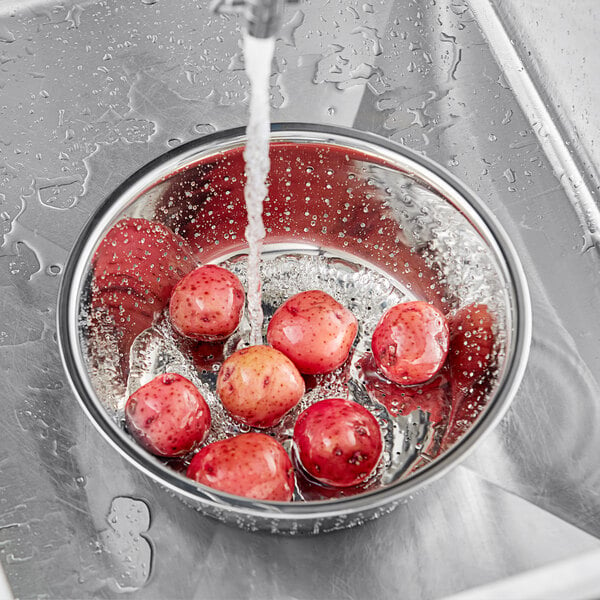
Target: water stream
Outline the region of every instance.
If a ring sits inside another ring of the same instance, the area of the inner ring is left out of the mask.
[[[263,313],[261,305],[260,260],[262,241],[265,236],[265,230],[262,218],[263,201],[268,191],[266,180],[270,168],[269,155],[270,121],[269,110],[269,83],[274,47],[274,38],[260,39],[245,33],[243,42],[246,72],[251,86],[249,122],[247,128],[247,140],[244,156],[246,163],[246,185],[244,190],[248,221],[245,235],[248,243],[248,277],[247,298],[249,319],[251,328],[250,335],[250,344],[255,345],[262,344],[262,335]]]

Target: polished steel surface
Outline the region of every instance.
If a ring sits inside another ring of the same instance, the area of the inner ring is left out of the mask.
[[[55,340],[57,287],[67,255],[87,219],[104,198],[135,170],[173,146],[208,132],[246,124],[246,91],[235,19],[212,14],[207,4],[183,0],[111,0],[71,2],[5,2],[0,5],[0,232],[0,372],[3,381],[0,450],[0,559],[16,597],[63,597],[332,598],[439,598],[599,549],[600,526],[599,411],[600,265],[591,204],[578,205],[587,178],[574,179],[568,147],[548,146],[546,114],[536,115],[535,89],[509,82],[527,69],[495,60],[511,39],[497,35],[491,49],[468,3],[461,0],[418,2],[308,2],[286,10],[272,72],[273,120],[347,125],[399,141],[446,166],[484,200],[510,236],[523,262],[531,288],[534,311],[533,344],[528,369],[518,395],[500,426],[465,464],[422,491],[391,514],[357,529],[302,540],[244,533],[196,514],[127,464],[93,429],[67,385]]]
[[[290,165],[301,154],[315,173],[325,154],[337,171],[337,178],[326,188],[319,175],[307,182],[312,192],[312,211],[317,214],[335,211],[332,203],[321,204],[320,194],[329,194],[338,207],[349,206],[323,233],[324,218],[310,229],[300,217],[305,211],[306,187],[301,183],[300,193],[289,191],[296,200],[282,206],[266,203],[265,212],[292,213],[284,233],[289,241],[306,245],[317,242],[329,252],[344,252],[350,238],[357,241],[350,252],[358,263],[362,258],[381,271],[401,268],[407,273],[412,252],[425,245],[433,265],[444,265],[425,272],[421,263],[399,280],[413,287],[414,295],[433,301],[454,296],[456,306],[485,301],[497,325],[498,366],[490,373],[484,412],[466,426],[459,440],[433,453],[426,465],[411,473],[400,470],[391,477],[392,485],[375,486],[365,494],[317,503],[272,503],[243,501],[195,484],[149,455],[124,432],[114,406],[123,406],[128,386],[125,375],[107,365],[106,346],[113,355],[119,338],[129,339],[138,320],[125,310],[125,324],[103,330],[99,320],[90,319],[90,283],[112,226],[131,215],[141,215],[176,231],[192,246],[198,245],[203,262],[227,255],[240,244],[227,238],[236,235],[225,226],[214,233],[218,244],[212,247],[205,240],[209,230],[185,227],[190,219],[199,221],[222,205],[222,196],[214,206],[203,192],[199,198],[191,196],[218,167],[220,158],[229,151],[242,148],[246,141],[243,128],[214,134],[172,150],[134,174],[104,202],[83,231],[72,252],[64,273],[58,304],[58,339],[66,370],[83,407],[98,428],[124,457],[205,513],[252,530],[314,534],[354,526],[389,511],[398,502],[458,464],[503,417],[521,381],[527,362],[531,338],[531,309],[527,282],[511,243],[487,208],[444,169],[407,149],[382,138],[347,128],[289,123],[272,126],[272,180],[287,173],[278,164]],[[357,214],[379,229],[383,220],[402,219],[390,233],[362,243],[363,234],[352,235]],[[381,200],[361,201],[360,186],[353,190],[348,182],[367,178],[380,184],[368,188],[373,195],[381,194]],[[283,226],[277,232],[267,226],[263,253],[273,241],[282,243]],[[360,152],[360,158],[345,166],[333,160],[337,153]],[[372,247],[393,248],[394,259]],[[428,284],[425,291],[416,289],[423,275]],[[236,180],[233,164],[229,162],[227,175]],[[82,322],[91,339],[82,342]],[[229,198],[231,216],[235,215],[233,193]],[[435,248],[434,239],[453,240]],[[292,144],[296,147],[291,157],[283,149]],[[128,252],[134,251],[136,240],[128,240]],[[405,246],[397,237],[399,230],[407,241]],[[310,148],[328,148],[324,155]],[[114,246],[107,244],[109,256],[114,253]],[[430,212],[435,219],[421,218]]]

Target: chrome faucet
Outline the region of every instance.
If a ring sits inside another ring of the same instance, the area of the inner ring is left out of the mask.
[[[261,38],[267,38],[275,35],[280,26],[285,3],[296,3],[300,0],[213,0],[211,7],[212,11],[222,14],[240,14],[244,19],[247,32],[254,37]]]

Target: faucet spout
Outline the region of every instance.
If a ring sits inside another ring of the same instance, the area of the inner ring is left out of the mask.
[[[268,38],[274,36],[277,32],[280,26],[284,7],[286,0],[212,0],[211,9],[215,12],[223,14],[241,14],[245,21],[245,26],[248,33],[254,37],[261,38]],[[300,0],[287,0],[288,3],[296,3]]]

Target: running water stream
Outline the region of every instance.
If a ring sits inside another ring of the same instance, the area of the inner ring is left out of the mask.
[[[274,38],[257,38],[245,33],[244,38],[244,49],[245,69],[251,85],[249,120],[247,128],[247,141],[244,153],[246,168],[245,200],[248,219],[248,225],[245,233],[248,244],[248,260],[247,291],[248,313],[250,324],[250,345],[262,344],[263,311],[261,301],[260,258],[262,243],[265,233],[262,215],[263,203],[268,191],[266,180],[270,168],[269,155],[270,121],[269,106],[271,65],[274,49]]]

